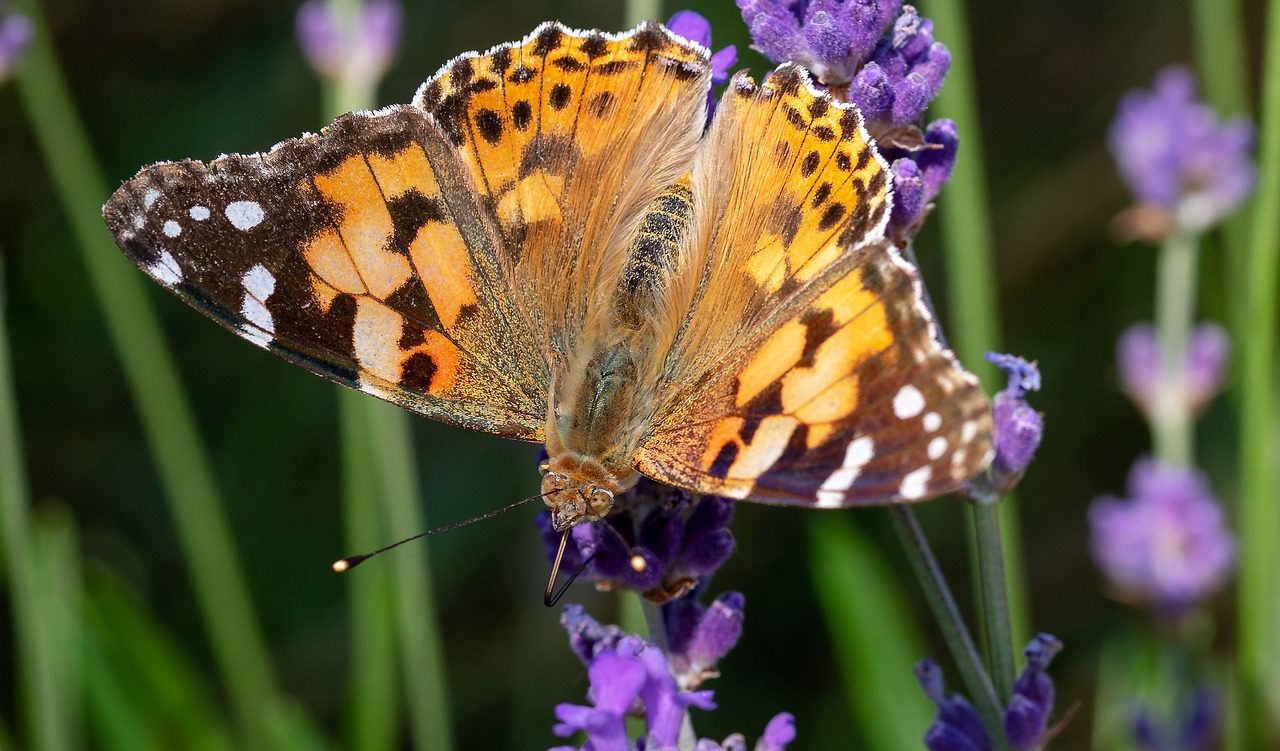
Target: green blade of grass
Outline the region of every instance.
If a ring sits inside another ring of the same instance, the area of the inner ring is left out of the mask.
[[[353,751],[377,751],[393,747],[397,737],[399,694],[396,678],[391,580],[387,568],[380,566],[370,566],[348,576],[349,614],[352,641],[348,695],[347,736]],[[340,389],[338,396],[343,475],[345,540],[351,553],[363,553],[383,545],[386,525],[381,523],[383,515],[378,503],[377,478],[370,450],[372,439],[369,421],[365,419],[367,396],[348,389]]]
[[[342,395],[340,414],[344,440],[343,453],[349,524],[354,514],[366,516],[355,521],[361,526],[383,520],[382,529],[405,535],[422,530],[425,524],[420,511],[409,413],[400,408],[362,395]],[[445,667],[426,540],[396,552],[395,574],[383,590],[394,602],[394,623],[408,714],[415,746],[422,751],[451,751],[453,743]],[[366,592],[364,600],[353,598],[353,608],[370,608],[351,612],[359,645],[380,664],[360,667],[356,673],[375,693],[369,697],[353,696],[353,716],[364,725],[355,731],[368,734],[370,744],[388,731],[396,718],[372,702],[394,699],[394,684],[389,683],[391,666],[385,643],[375,643],[388,635],[388,617],[375,592]],[[376,95],[367,80],[341,80],[327,84],[323,91],[327,117],[373,107]],[[354,0],[328,0],[330,12],[344,23],[357,23],[359,6]],[[353,436],[363,438],[363,448]]]
[[[138,749],[180,747],[194,751],[229,751],[239,746],[213,698],[215,691],[138,599],[107,571],[97,568],[90,572],[85,600],[87,704],[96,739],[114,739],[118,745],[103,747],[128,749],[127,741],[141,734],[147,741]]]
[[[420,751],[448,751],[454,747],[448,696],[447,675],[429,559],[429,546],[424,540],[396,551],[394,586],[397,621],[397,639],[402,663],[407,707],[416,746]],[[389,528],[409,534],[427,528],[419,506],[417,474],[412,456],[413,442],[409,414],[401,408],[367,398],[368,416],[376,439],[373,443],[382,476],[384,513]]]
[[[1280,709],[1280,672],[1275,669],[1280,652],[1277,624],[1280,586],[1276,573],[1280,568],[1280,505],[1277,501],[1273,441],[1277,418],[1274,404],[1277,300],[1277,273],[1280,268],[1280,0],[1270,0],[1267,11],[1260,126],[1259,181],[1244,287],[1247,327],[1241,342],[1240,509],[1241,550],[1240,583],[1238,588],[1240,661],[1246,711],[1243,724],[1249,738],[1266,746],[1266,739],[1275,740]]]
[[[103,224],[100,209],[108,194],[107,185],[74,106],[57,61],[37,3],[25,2],[20,5],[38,29],[17,82],[19,96],[73,235],[145,431],[189,567],[194,589],[225,689],[250,749],[262,745],[261,709],[274,697],[274,683],[267,652],[242,574],[210,466],[195,425],[193,413],[168,350],[142,275],[117,251]]]
[[[28,747],[37,751],[59,751],[72,748],[62,664],[64,656],[59,653],[53,631],[46,627],[46,608],[51,606],[42,589],[28,510],[30,505],[12,373],[12,360],[9,353],[4,281],[0,272],[0,538],[9,597],[13,613],[16,661],[13,688],[20,693],[19,705],[23,715]]]
[[[901,592],[909,577],[896,576],[889,571],[871,542],[850,519],[827,514],[810,521],[810,566],[816,593],[840,667],[851,711],[868,749],[887,751],[919,747],[933,716],[933,707],[921,691],[912,672],[915,663],[927,655],[923,639],[915,626]]]

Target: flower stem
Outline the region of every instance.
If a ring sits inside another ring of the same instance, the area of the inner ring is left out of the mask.
[[[1269,699],[1272,716],[1280,716],[1280,671],[1275,670],[1279,646],[1275,625],[1280,547],[1274,543],[1280,530],[1280,505],[1277,501],[1274,457],[1276,414],[1274,402],[1277,298],[1277,272],[1280,265],[1280,0],[1270,0],[1267,11],[1260,124],[1259,181],[1244,287],[1248,323],[1241,346],[1241,384],[1240,491],[1241,564],[1239,589],[1240,668],[1245,696],[1245,726],[1260,736],[1258,748],[1267,747],[1268,717],[1260,698]]]
[[[943,575],[913,511],[907,506],[892,506],[888,510],[905,552],[916,574],[930,608],[952,655],[968,693],[984,723],[999,749],[1008,749],[1003,729],[1001,706],[994,688]]]
[[[1152,408],[1152,431],[1156,457],[1163,462],[1185,466],[1191,464],[1193,452],[1190,415],[1185,394],[1187,347],[1194,318],[1197,280],[1197,235],[1175,228],[1164,241],[1158,255],[1156,275],[1156,321],[1158,344],[1158,370]]]
[[[646,20],[662,20],[662,0],[626,0],[624,13],[625,25],[629,27],[633,27]]]
[[[978,559],[978,573],[982,596],[984,630],[990,674],[998,698],[1003,702],[1009,699],[1016,669],[1014,664],[1013,645],[1007,600],[1006,584],[998,505],[998,501],[994,503],[979,502],[972,504],[972,511]]]
[[[940,194],[938,216],[942,233],[953,347],[962,363],[978,375],[990,393],[1000,387],[997,371],[982,356],[989,351],[1000,351],[1000,325],[991,222],[972,53],[964,0],[934,0],[929,6],[937,39],[949,46],[952,62],[945,85],[941,89],[930,112],[953,119],[962,138],[961,150],[947,188]],[[1019,534],[1018,506],[1013,494],[1008,494],[998,506],[1005,535],[1003,540],[1004,556],[1011,564],[1005,569],[1009,616],[1014,635],[1019,641],[1031,638],[1029,592],[1021,569],[1024,560]],[[981,577],[974,565],[974,578]]]

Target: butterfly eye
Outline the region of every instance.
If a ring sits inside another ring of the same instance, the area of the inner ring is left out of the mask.
[[[612,506],[614,494],[607,490],[597,488],[592,491],[588,500],[592,515],[596,517],[602,517],[608,513]]]
[[[544,476],[548,473],[550,464],[550,460],[546,459],[539,463],[539,470]]]
[[[547,470],[542,477],[542,494],[549,496],[559,493],[567,488],[567,479],[562,475]],[[545,499],[550,506],[553,502],[554,498],[550,497]]]

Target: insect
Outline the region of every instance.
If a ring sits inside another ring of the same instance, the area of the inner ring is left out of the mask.
[[[151,277],[233,332],[319,375],[448,423],[547,446],[541,485],[557,531],[607,515],[614,497],[642,475],[691,491],[770,503],[832,508],[916,501],[953,490],[989,462],[992,429],[988,399],[939,341],[917,271],[884,236],[892,200],[889,169],[874,147],[855,108],[814,89],[802,67],[785,63],[758,86],[742,72],[732,79],[711,122],[707,124],[708,51],[651,22],[618,36],[546,23],[518,42],[456,57],[421,87],[410,104],[344,115],[318,134],[285,141],[265,153],[151,165],[123,185],[104,207],[105,222],[123,251]]]

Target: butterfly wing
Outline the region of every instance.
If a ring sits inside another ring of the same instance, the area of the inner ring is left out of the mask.
[[[703,270],[689,290],[672,293],[672,305],[690,310],[663,365],[671,388],[654,416],[637,456],[637,470],[654,479],[708,493],[772,502],[838,507],[916,500],[953,490],[988,462],[991,431],[988,402],[975,381],[939,343],[930,312],[922,300],[919,275],[882,236],[891,204],[887,168],[870,144],[856,111],[812,89],[802,68],[784,64],[759,88],[740,76],[731,85],[694,163],[693,186],[697,220],[685,246],[687,265]]]
[[[264,155],[223,155],[208,165],[192,161],[151,165],[121,187],[103,208],[107,225],[124,252],[153,278],[233,332],[331,380],[363,390],[417,412],[455,424],[524,439],[540,440],[545,418],[546,366],[522,317],[508,299],[497,259],[498,239],[454,150],[431,119],[417,108],[399,106],[376,113],[344,115],[320,134],[283,142]]]
[[[651,23],[617,36],[545,24],[521,42],[459,56],[423,85],[413,105],[343,116],[319,135],[287,141],[263,155],[227,155],[207,165],[192,161],[148,167],[118,190],[103,209],[107,225],[126,254],[158,281],[230,330],[326,377],[442,421],[524,440],[543,441],[552,359],[573,348],[596,283],[623,264],[626,236],[654,195],[688,168],[702,124],[709,73],[706,51]]]
[[[452,62],[421,89],[414,103],[432,114],[458,150],[500,230],[509,282],[535,333],[545,337],[544,350],[564,358],[578,349],[588,310],[613,285],[625,262],[628,245],[652,200],[688,170],[704,127],[706,94],[710,85],[709,52],[650,21],[623,35],[576,31],[554,23],[543,24],[521,42],[498,47],[482,56],[464,55]]]

